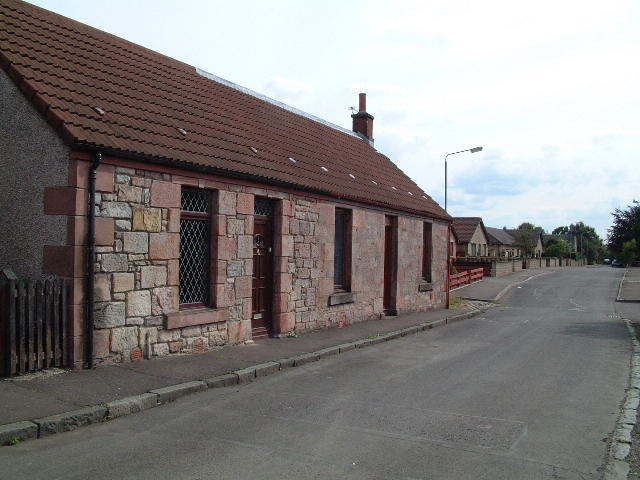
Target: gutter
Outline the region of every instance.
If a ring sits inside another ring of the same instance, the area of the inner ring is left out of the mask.
[[[151,163],[172,168],[184,169],[189,171],[219,176],[227,178],[253,182],[305,192],[357,203],[383,209],[387,211],[399,212],[423,218],[431,218],[442,221],[451,222],[453,218],[444,211],[440,213],[432,212],[410,208],[394,208],[393,205],[374,200],[360,198],[348,195],[340,194],[329,189],[307,186],[290,181],[281,180],[261,175],[234,171],[206,165],[154,155],[136,153],[120,149],[95,145],[76,141],[70,145],[78,151],[99,151],[104,154],[131,160]]]
[[[92,369],[93,365],[94,312],[95,265],[96,261],[96,219],[95,210],[97,169],[102,159],[102,152],[95,152],[94,160],[90,168],[89,177],[89,199],[87,247],[88,247],[87,264],[86,320],[85,345],[85,368]]]

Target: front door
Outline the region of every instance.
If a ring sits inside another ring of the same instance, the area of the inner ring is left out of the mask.
[[[272,311],[271,304],[272,300],[273,264],[272,206],[268,200],[256,198],[256,206],[254,220],[253,259],[252,304],[252,338],[266,337],[272,333]],[[264,202],[269,202],[265,208]]]

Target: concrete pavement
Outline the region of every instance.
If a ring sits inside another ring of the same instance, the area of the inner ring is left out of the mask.
[[[89,424],[138,412],[176,399],[184,395],[207,389],[243,384],[284,369],[319,360],[327,356],[339,354],[471,317],[489,308],[491,302],[497,301],[510,289],[537,276],[551,272],[531,270],[499,278],[491,277],[453,291],[452,296],[473,300],[462,309],[440,310],[409,314],[337,328],[314,331],[297,336],[278,339],[263,339],[237,346],[229,346],[201,354],[165,357],[125,364],[102,366],[93,370],[65,371],[50,371],[0,381],[0,446],[74,429]],[[640,300],[640,269],[629,269],[621,282],[620,291],[626,295],[625,301],[634,298]]]

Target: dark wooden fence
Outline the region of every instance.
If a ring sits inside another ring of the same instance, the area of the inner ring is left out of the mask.
[[[1,352],[0,376],[12,376],[55,367],[65,367],[70,365],[72,342],[69,308],[69,296],[70,288],[68,282],[61,278],[42,280],[5,280],[0,286],[0,340]]]

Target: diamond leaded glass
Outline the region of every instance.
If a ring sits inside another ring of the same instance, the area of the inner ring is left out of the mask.
[[[256,197],[254,200],[254,215],[267,216],[272,216],[274,213],[274,202],[267,198]]]
[[[181,197],[181,210],[184,211],[208,213],[210,209],[210,197],[209,192],[201,190],[183,190]]]
[[[207,304],[209,300],[210,226],[209,215],[210,197],[207,191],[186,190],[182,191],[182,209],[180,225],[180,251],[179,266],[180,274],[179,295],[180,305],[192,305]]]

